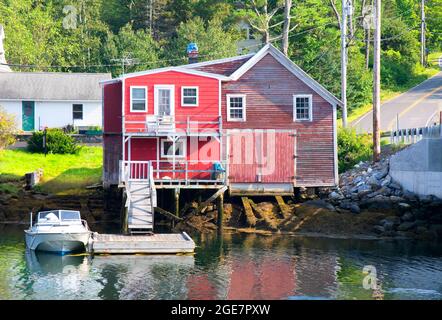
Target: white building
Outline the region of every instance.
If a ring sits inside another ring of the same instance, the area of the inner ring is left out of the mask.
[[[15,115],[18,129],[25,131],[41,130],[45,127],[51,128],[72,125],[79,127],[102,126],[102,102],[100,81],[111,79],[111,74],[87,73],[60,73],[38,72],[12,72],[6,61],[3,40],[5,36],[4,29],[0,24],[0,106],[9,113]]]
[[[45,127],[52,128],[73,125],[77,127],[102,126],[102,110],[100,81],[112,78],[110,74],[57,73],[56,73],[0,72],[0,106],[9,113],[15,115],[18,128],[26,132],[43,129]]]

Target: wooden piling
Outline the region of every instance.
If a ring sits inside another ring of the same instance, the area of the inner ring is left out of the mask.
[[[220,234],[223,233],[223,227],[224,209],[224,193],[222,193],[218,196],[217,201],[217,207],[218,215],[217,217],[218,231]]]
[[[180,217],[179,199],[180,195],[180,190],[179,188],[175,188],[174,190],[175,206],[175,215],[178,217]]]

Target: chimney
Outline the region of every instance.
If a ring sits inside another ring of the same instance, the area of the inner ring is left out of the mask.
[[[187,45],[187,49],[188,61],[189,64],[196,63],[198,62],[198,48],[196,43],[190,43]]]
[[[5,65],[7,63],[6,61],[4,48],[3,43],[4,37],[5,39],[5,34],[4,29],[2,25],[0,25],[0,72],[11,72],[11,68],[10,70],[9,66]]]

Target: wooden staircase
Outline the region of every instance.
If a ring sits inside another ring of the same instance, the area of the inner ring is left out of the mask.
[[[128,204],[128,231],[133,234],[138,233],[148,233],[153,231],[153,224],[154,208],[156,205],[156,195],[150,185],[149,181],[129,181],[127,187],[127,193],[130,200]]]

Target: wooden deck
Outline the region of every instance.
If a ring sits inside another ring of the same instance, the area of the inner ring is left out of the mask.
[[[195,244],[191,237],[184,232],[180,234],[165,234],[143,235],[131,235],[109,234],[101,234],[95,233],[93,236],[93,240],[91,246],[91,252],[95,254],[135,254],[139,253],[152,254],[166,254],[189,253],[194,252]]]

